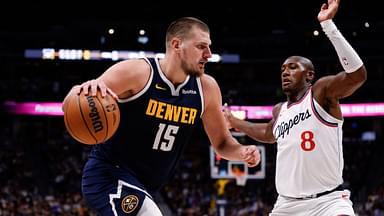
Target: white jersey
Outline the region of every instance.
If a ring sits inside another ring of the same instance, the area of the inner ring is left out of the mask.
[[[277,143],[276,179],[275,179],[277,191],[280,195],[297,198],[304,197],[330,190],[338,186],[343,182],[342,175],[344,165],[342,147],[342,127],[343,121],[335,118],[329,114],[313,99],[311,87],[309,88],[303,97],[298,102],[288,105],[286,101],[282,106],[278,117],[273,127],[273,133]]]

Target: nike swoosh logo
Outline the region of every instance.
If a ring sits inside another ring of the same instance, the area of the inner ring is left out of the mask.
[[[162,87],[157,84],[155,86],[156,89],[163,90],[168,90],[166,88]]]

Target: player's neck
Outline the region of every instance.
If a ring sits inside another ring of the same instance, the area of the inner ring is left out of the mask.
[[[171,61],[167,58],[163,58],[165,59],[160,59],[159,62],[162,73],[166,76],[166,78],[170,81],[175,85],[177,85],[184,82],[187,76],[181,69],[178,63],[176,62]]]
[[[287,98],[288,104],[291,104],[301,100],[305,95],[307,91],[308,91],[311,86],[310,85],[308,86],[304,86],[304,88],[300,89],[297,91],[290,93],[292,94],[287,94]]]

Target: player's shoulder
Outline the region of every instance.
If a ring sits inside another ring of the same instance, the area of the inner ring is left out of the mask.
[[[273,110],[275,110],[279,111],[284,103],[285,102],[280,102],[278,103],[273,106]]]
[[[217,82],[212,76],[205,74],[204,74],[200,77],[202,88],[203,94],[205,98],[210,98],[216,96],[221,94],[220,88]]]
[[[284,104],[284,102],[281,102],[277,103],[277,104],[273,106],[272,111],[273,116],[276,117],[277,117],[280,112],[281,109],[283,104]]]
[[[210,88],[218,87],[218,84],[216,80],[211,76],[207,74],[202,74],[204,75],[200,76],[200,79],[202,83],[202,85],[207,87]]]
[[[128,68],[133,70],[138,71],[149,70],[150,68],[150,64],[145,59],[141,58],[137,59],[134,59],[124,60],[117,63],[112,67],[114,67],[124,69]]]
[[[321,91],[328,86],[329,82],[330,84],[333,79],[334,79],[335,75],[326,75],[328,76],[324,76],[318,79],[313,85],[312,90],[313,92],[320,91]]]
[[[125,60],[118,62],[113,65],[107,70],[107,74],[109,74],[112,76],[116,77],[119,81],[124,82],[127,80],[136,80],[140,79],[147,80],[150,74],[151,68],[150,64],[144,59],[128,59],[130,60]]]
[[[137,93],[142,89],[143,89],[150,78],[151,68],[149,64],[143,59],[130,59],[128,60],[124,60],[116,63],[109,68],[103,75],[103,79],[114,92],[118,94],[120,98],[125,98],[133,92]]]

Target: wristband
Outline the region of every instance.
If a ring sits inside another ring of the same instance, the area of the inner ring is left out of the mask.
[[[334,47],[336,51],[343,68],[347,73],[351,73],[357,71],[363,64],[362,60],[353,48],[349,43],[343,36],[334,23],[331,19],[326,20],[320,23],[324,32],[330,40]]]

